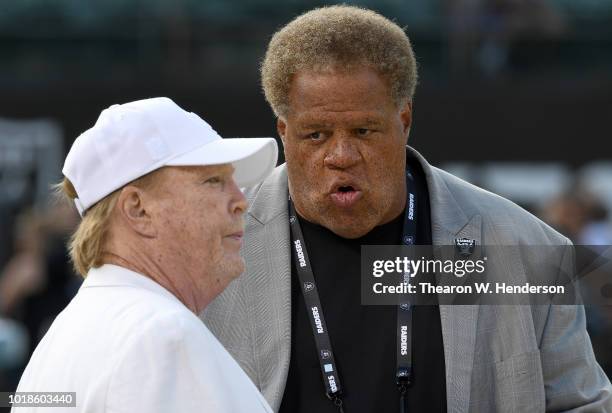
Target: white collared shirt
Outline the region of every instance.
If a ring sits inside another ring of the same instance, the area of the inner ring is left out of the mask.
[[[19,383],[18,392],[76,392],[76,408],[22,408],[13,410],[20,413],[46,411],[55,413],[66,412],[114,412],[146,413],[191,412],[221,413],[247,412],[252,413],[271,412],[269,405],[245,373],[200,320],[172,294],[148,277],[115,265],[104,265],[99,268],[90,270],[78,293],[71,302],[58,316],[36,349]]]

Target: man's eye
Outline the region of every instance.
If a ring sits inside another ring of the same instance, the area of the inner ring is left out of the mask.
[[[322,138],[323,137],[321,133],[322,132],[313,132],[308,135],[309,138],[313,140],[318,140]]]
[[[214,184],[221,183],[222,181],[221,177],[218,176],[214,176],[206,180],[205,183],[209,183]]]
[[[362,128],[358,128],[356,131],[358,136],[366,136],[370,134],[371,132],[371,130],[370,129]]]

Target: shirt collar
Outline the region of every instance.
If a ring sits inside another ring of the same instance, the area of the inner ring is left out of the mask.
[[[111,264],[105,264],[97,268],[92,268],[89,270],[81,288],[106,287],[114,287],[123,286],[144,289],[176,301],[184,305],[175,295],[147,276],[133,271],[123,267]]]

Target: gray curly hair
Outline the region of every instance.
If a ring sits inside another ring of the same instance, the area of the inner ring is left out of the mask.
[[[343,6],[319,7],[297,17],[273,35],[261,66],[261,80],[265,97],[277,117],[283,117],[287,115],[289,89],[293,76],[300,70],[322,71],[328,69],[341,68],[347,70],[365,66],[372,67],[389,82],[393,99],[398,107],[412,100],[417,82],[417,65],[410,41],[403,29],[388,19],[373,11],[352,6]]]

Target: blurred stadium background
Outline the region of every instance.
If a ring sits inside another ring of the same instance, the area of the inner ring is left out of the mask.
[[[0,0],[0,391],[13,391],[27,358],[57,313],[65,306],[80,285],[66,261],[64,241],[78,220],[71,208],[51,203],[49,186],[59,180],[64,155],[77,135],[94,123],[101,109],[113,104],[164,94],[210,122],[224,137],[275,136],[275,121],[259,89],[258,66],[272,32],[302,11],[331,2],[298,0],[167,0]],[[383,0],[347,2],[372,8],[404,26],[412,40],[420,65],[420,83],[417,92],[411,142],[430,162],[519,203],[580,244],[612,244],[612,132],[612,0]],[[588,308],[589,328],[600,363],[612,375],[612,309],[608,307]]]

